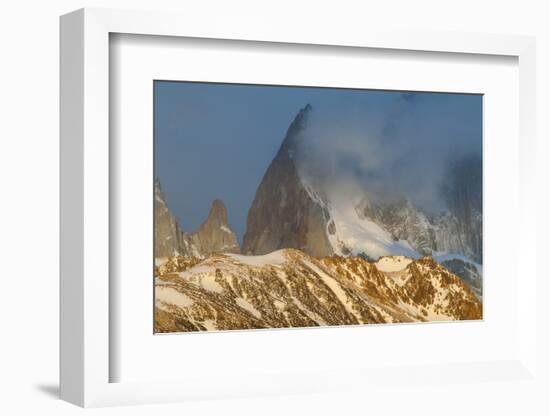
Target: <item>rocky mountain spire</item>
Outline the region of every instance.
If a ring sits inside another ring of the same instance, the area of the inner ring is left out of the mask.
[[[181,232],[175,218],[167,206],[164,195],[161,188],[160,181],[156,178],[154,185],[154,247],[155,257],[167,257],[176,254],[184,255],[182,249]]]
[[[289,128],[278,152],[268,168],[258,188],[247,218],[247,227],[243,245],[243,254],[265,254],[281,248],[296,248],[314,256],[324,256],[333,254],[332,249],[327,237],[326,227],[328,215],[322,207],[316,203],[308,191],[302,183],[294,160],[300,135],[306,127],[313,107],[309,104],[299,111]]]
[[[307,126],[307,124],[312,108],[311,104],[307,104],[304,108],[300,109],[298,113],[288,129],[285,137],[275,158],[276,159],[286,159],[284,158],[292,159],[297,149],[297,142],[300,134]]]
[[[240,253],[240,248],[236,236],[228,224],[228,217],[226,208],[221,200],[217,199],[213,201],[208,217],[205,222],[191,236],[191,240],[193,244],[202,255],[219,252]]]

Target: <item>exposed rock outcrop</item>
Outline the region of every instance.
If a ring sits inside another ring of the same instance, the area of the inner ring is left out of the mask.
[[[167,205],[164,195],[161,188],[160,181],[157,179],[154,184],[154,245],[155,257],[164,257],[176,255],[189,255],[190,253],[186,250],[182,249],[182,235],[177,222]]]
[[[291,124],[278,152],[268,168],[256,192],[254,200],[248,213],[246,234],[243,243],[243,253],[258,255],[265,254],[281,248],[296,248],[314,256],[324,256],[331,255],[333,251],[327,236],[326,229],[329,214],[313,199],[311,195],[301,182],[294,159],[302,131],[306,128],[311,107],[309,104],[300,111]]]
[[[364,203],[360,208],[360,213],[382,227],[390,233],[395,240],[403,240],[408,242],[416,251],[422,255],[427,255],[431,254],[434,247],[434,233],[425,215],[417,210],[408,200],[402,200],[390,204],[380,205]]]
[[[445,260],[441,262],[442,265],[455,274],[461,277],[465,283],[469,286],[479,299],[481,299],[483,294],[483,284],[481,271],[477,265],[463,259],[453,258],[454,259]]]
[[[236,236],[229,226],[226,207],[220,199],[215,199],[213,203],[206,221],[191,236],[191,241],[195,248],[204,256],[213,253],[240,253],[240,248]]]

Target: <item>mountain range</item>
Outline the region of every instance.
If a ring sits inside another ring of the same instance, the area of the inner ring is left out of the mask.
[[[228,222],[227,210],[221,200],[215,200],[205,222],[193,233],[183,231],[168,207],[159,182],[155,182],[155,240],[157,309],[157,331],[175,331],[393,322],[402,322],[445,319],[480,319],[482,290],[482,179],[480,158],[468,154],[449,161],[445,170],[440,191],[443,209],[435,213],[415,205],[405,194],[385,200],[376,197],[367,183],[349,188],[348,184],[334,184],[333,170],[309,155],[309,148],[303,138],[308,129],[313,108],[309,104],[300,110],[290,125],[279,149],[259,184],[247,217],[246,230],[241,248]],[[398,270],[383,269],[385,263],[406,265]]]

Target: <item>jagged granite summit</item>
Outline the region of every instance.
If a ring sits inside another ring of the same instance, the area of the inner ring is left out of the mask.
[[[268,168],[256,192],[254,200],[248,214],[246,232],[244,236],[242,253],[256,255],[266,254],[282,248],[296,248],[314,256],[327,256],[333,253],[326,231],[327,215],[322,206],[315,201],[301,182],[295,160],[300,135],[307,126],[308,120],[312,107],[308,103],[297,115],[289,128],[278,152]]]
[[[205,254],[226,252],[229,253],[240,253],[240,248],[236,237],[229,225],[226,207],[220,199],[215,199],[213,203],[206,221],[192,234],[191,239],[193,245],[199,252]]]
[[[182,248],[182,236],[176,220],[167,205],[161,188],[160,181],[156,179],[154,185],[154,245],[155,257],[165,257],[177,254],[186,255],[190,254]]]
[[[156,179],[154,189],[155,200],[154,211],[154,241],[155,258],[161,258],[177,255],[189,257],[204,257],[214,253],[240,253],[240,248],[236,236],[229,225],[226,207],[221,200],[215,199],[206,220],[194,233],[187,233],[182,230],[168,207],[158,179]]]

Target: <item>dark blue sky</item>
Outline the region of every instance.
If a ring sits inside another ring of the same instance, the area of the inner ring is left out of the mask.
[[[169,206],[184,230],[189,232],[195,230],[206,217],[212,201],[217,198],[222,199],[228,210],[230,224],[241,241],[246,228],[246,217],[258,185],[281,143],[288,127],[300,108],[311,102],[318,120],[323,120],[318,127],[331,134],[331,141],[343,143],[347,140],[368,142],[376,133],[380,160],[389,157],[380,152],[380,142],[391,145],[392,163],[404,166],[395,155],[402,153],[402,159],[414,157],[420,161],[411,168],[407,167],[405,177],[438,175],[424,168],[426,164],[442,155],[442,150],[481,153],[481,114],[482,98],[478,95],[388,92],[382,91],[220,84],[155,81],[154,86],[155,114],[155,174],[160,180]],[[349,149],[358,149],[356,143]],[[415,157],[415,148],[420,152]],[[370,151],[370,156],[378,153]]]

